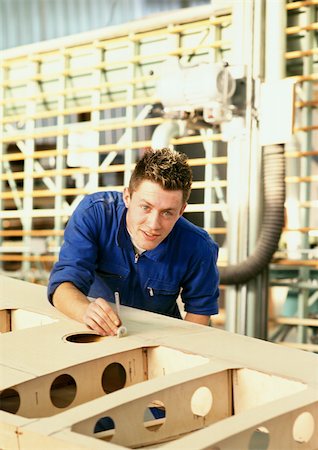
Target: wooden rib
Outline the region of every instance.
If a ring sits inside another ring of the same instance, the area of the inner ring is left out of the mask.
[[[296,34],[302,31],[307,31],[318,30],[318,22],[316,22],[303,26],[294,26],[286,28],[286,33],[287,35]]]
[[[306,82],[313,82],[315,83],[318,79],[318,74],[309,74],[307,75],[298,75],[287,77],[287,79],[293,80],[297,83]]]
[[[33,119],[50,118],[58,116],[62,116],[92,112],[112,109],[122,107],[134,106],[151,104],[158,103],[160,99],[153,97],[143,97],[130,100],[114,101],[100,104],[95,106],[83,106],[79,107],[67,108],[60,110],[44,111],[40,113],[30,114],[23,114],[12,116],[5,117],[4,119],[0,120],[0,123],[9,123],[14,122],[25,121],[29,119]],[[4,142],[7,142],[9,138],[8,137],[4,139]]]
[[[296,108],[312,107],[317,106],[318,106],[318,100],[314,100],[310,101],[296,101],[294,104]]]
[[[0,255],[0,261],[4,261],[9,262],[9,261],[14,262],[12,261],[19,262],[25,261],[32,262],[53,262],[57,261],[57,256],[53,255],[28,255],[30,256],[24,255],[13,255],[7,254],[9,255]]]
[[[52,229],[50,230],[44,229],[40,230],[0,230],[0,236],[3,237],[15,237],[28,236],[41,237],[62,236],[64,235],[64,230],[58,230]]]
[[[300,227],[290,228],[288,227],[283,229],[284,232],[297,232],[307,233],[311,231],[318,231],[318,228],[316,227]]]
[[[296,183],[307,182],[318,181],[318,175],[313,175],[311,176],[289,176],[285,178],[285,182],[288,183]]]
[[[58,191],[54,191],[49,189],[41,190],[43,189],[35,190],[28,194],[23,191],[14,191],[16,192],[9,191],[0,193],[0,199],[6,200],[16,198],[48,198],[57,196],[69,196],[86,195],[94,192],[90,189],[80,188],[66,188]],[[192,186],[192,190],[199,189],[218,187],[223,187],[227,186],[227,182],[224,180],[220,180],[216,181],[198,182],[193,182]],[[106,187],[93,188],[95,192],[100,191],[104,191]],[[122,172],[125,170],[125,166],[123,165],[117,169],[117,172]],[[123,190],[123,186],[117,186],[117,191],[120,187],[121,192]],[[109,186],[106,189],[111,190]]]
[[[297,151],[293,152],[285,152],[285,157],[288,158],[297,158],[310,156],[318,156],[318,151]]]
[[[105,82],[100,84],[80,86],[76,87],[70,87],[56,92],[50,91],[44,92],[30,96],[23,97],[9,98],[4,99],[0,100],[0,104],[6,104],[22,102],[26,102],[32,100],[38,100],[45,99],[52,96],[56,97],[79,93],[87,91],[91,91],[107,89],[113,87],[117,87],[129,85],[134,85],[139,83],[143,83],[149,81],[155,81],[160,77],[157,75],[147,75],[139,77],[117,81],[113,81]]]
[[[285,58],[288,59],[302,58],[303,57],[312,56],[318,53],[318,48],[312,48],[314,49],[305,50],[301,50],[286,52],[285,54]]]
[[[36,130],[41,130],[34,133],[27,133],[21,132],[15,135],[7,135],[1,140],[4,142],[9,141],[7,142],[19,141],[29,139],[34,139],[46,137],[55,137],[65,135],[72,133],[82,133],[88,131],[111,131],[120,129],[133,128],[157,125],[164,123],[167,120],[158,116],[153,118],[148,118],[141,120],[126,121],[114,123],[103,123],[99,125],[93,125],[90,127],[79,122],[77,125],[82,127],[78,129],[71,127],[63,126],[63,128],[57,127],[50,127],[35,129]],[[16,154],[3,155],[4,160],[10,161],[10,155],[15,160],[19,159],[18,156],[22,153],[14,153]],[[94,152],[96,148],[100,148],[101,146],[97,147],[94,147]]]
[[[56,169],[44,170],[40,172],[33,172],[28,174],[28,177],[32,178],[36,178],[53,177],[60,175],[65,176],[71,176],[75,174],[82,174],[105,173],[110,173],[123,172],[125,169],[125,165],[122,164],[118,165],[113,164],[103,168],[94,168],[82,167],[76,168]],[[225,164],[227,159],[226,157],[214,158],[207,159],[203,158],[197,158],[189,160],[189,166],[199,166],[209,164]],[[4,181],[7,180],[16,180],[25,178],[25,174],[24,170],[19,172],[13,172],[0,175],[0,180]],[[133,168],[134,164],[130,167]]]
[[[313,208],[318,207],[318,200],[309,200],[307,201],[299,201],[299,206],[303,208]]]
[[[276,259],[272,261],[272,264],[286,266],[303,267],[301,266],[313,267],[317,267],[318,269],[318,260],[313,259],[311,260],[299,260],[281,259]]]
[[[275,322],[279,324],[298,325],[311,326],[318,327],[318,319],[303,318],[293,317],[276,317]]]
[[[306,0],[304,1],[290,2],[286,4],[286,9],[289,10],[298,9],[303,7],[308,6],[318,5],[318,0]]]
[[[206,232],[207,231],[210,234],[219,234],[217,235],[223,234],[227,234],[227,229],[223,227],[216,227],[214,228],[204,228]]]
[[[75,153],[75,150],[73,154],[77,154],[91,152],[105,153],[116,150],[125,150],[126,148],[133,149],[138,149],[151,146],[152,142],[149,140],[147,141],[136,141],[129,144],[124,145],[114,144],[102,145],[97,147],[78,149]],[[4,155],[1,157],[3,161],[9,161],[24,160],[28,158],[34,159],[38,159],[46,157],[59,156],[65,156],[69,154],[69,149],[63,149],[61,150],[45,150],[37,151],[27,155],[20,153],[10,154]],[[170,142],[175,145],[182,144],[189,144],[212,141],[222,141],[222,134],[214,134],[210,136],[189,136],[185,138],[174,139]]]
[[[216,180],[214,181],[194,181],[192,184],[192,189],[200,189],[216,187],[226,187],[227,185],[227,180]]]
[[[188,159],[188,162],[190,166],[204,166],[209,164],[218,165],[226,164],[228,160],[228,158],[226,157],[214,157],[210,158],[196,158]]]
[[[61,77],[74,77],[88,75],[93,71],[103,69],[113,69],[122,67],[125,68],[130,64],[139,64],[146,63],[151,61],[164,60],[172,56],[190,55],[200,50],[221,49],[228,49],[231,45],[231,41],[227,40],[219,40],[208,44],[204,44],[192,47],[178,47],[170,51],[143,55],[140,54],[128,59],[110,62],[104,62],[100,64],[87,66],[80,69],[73,70],[75,69],[64,70],[45,75],[41,74],[31,76],[33,77],[14,80],[14,82],[10,81],[6,81],[2,83],[2,86],[7,87],[12,87],[20,85],[24,85],[29,81],[47,82],[58,79]]]
[[[312,126],[296,127],[295,127],[293,131],[295,132],[293,133],[302,132],[309,132],[314,130],[318,130],[318,125],[314,125]]]

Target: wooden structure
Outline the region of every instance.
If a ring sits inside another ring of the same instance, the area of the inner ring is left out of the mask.
[[[125,24],[7,50],[0,54],[0,274],[45,284],[61,245],[65,224],[84,194],[107,189],[121,190],[126,185],[134,165],[143,150],[152,144],[153,131],[169,125],[170,119],[161,115],[156,86],[164,64],[173,59],[183,67],[204,63],[228,62],[238,82],[236,97],[242,122],[238,125],[236,119],[229,124],[232,131],[227,135],[217,128],[203,128],[195,134],[188,133],[170,136],[169,143],[187,154],[194,173],[193,190],[185,216],[209,232],[221,248],[219,262],[224,265],[240,263],[253,252],[262,220],[260,185],[262,166],[259,138],[258,100],[260,83],[287,78],[295,82],[293,139],[286,147],[286,211],[287,221],[278,258],[273,261],[270,282],[271,286],[289,285],[291,290],[297,290],[295,314],[299,320],[309,319],[308,310],[315,297],[318,258],[312,247],[314,238],[311,234],[317,232],[317,154],[317,0],[291,2],[268,0],[213,0],[212,4],[162,14]],[[226,311],[226,329],[252,336],[265,337],[267,324],[264,306],[267,302],[268,280],[266,274],[246,285],[221,287]],[[307,349],[311,330],[301,322],[297,325],[299,345]],[[293,282],[298,278],[307,282],[305,287]]]
[[[205,449],[224,450],[242,449],[283,450],[318,449],[318,360],[316,355],[258,340],[122,306],[122,318],[130,333],[125,337],[99,337],[80,324],[66,318],[47,302],[45,287],[0,276],[1,363],[0,382],[0,448],[4,450],[55,450],[151,448],[201,450]]]

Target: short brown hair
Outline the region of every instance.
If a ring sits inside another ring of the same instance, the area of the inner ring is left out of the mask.
[[[146,150],[145,154],[137,163],[131,177],[129,184],[129,188],[130,194],[137,190],[142,181],[147,180],[158,184],[165,190],[181,190],[183,193],[183,201],[186,202],[190,196],[192,180],[192,171],[187,161],[188,159],[187,155],[168,148],[163,148],[155,150],[153,149]]]

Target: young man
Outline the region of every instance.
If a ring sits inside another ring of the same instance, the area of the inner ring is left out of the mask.
[[[176,301],[180,292],[185,306],[185,320],[208,325],[210,316],[218,312],[219,279],[216,265],[218,247],[205,231],[181,217],[184,211],[191,191],[192,173],[185,155],[166,148],[159,150],[148,150],[137,164],[132,174],[129,185],[123,193],[107,191],[86,196],[79,205],[71,217],[65,231],[64,239],[59,258],[51,273],[48,289],[48,297],[55,307],[70,317],[83,323],[101,335],[115,335],[122,322],[108,302],[114,302],[115,291],[119,293],[121,304],[174,317],[181,318]],[[95,301],[89,301],[87,296],[93,297]]]

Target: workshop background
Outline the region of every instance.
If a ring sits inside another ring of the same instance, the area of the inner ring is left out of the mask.
[[[128,181],[134,164],[146,147],[171,146],[189,156],[194,175],[193,189],[185,217],[208,231],[220,247],[219,265],[221,278],[221,313],[213,319],[214,324],[229,331],[253,336],[310,351],[318,352],[318,1],[250,0],[221,0],[203,1],[169,0],[1,0],[0,105],[1,138],[0,201],[0,273],[45,285],[63,239],[63,231],[70,216],[85,194],[106,189],[122,190]]]

